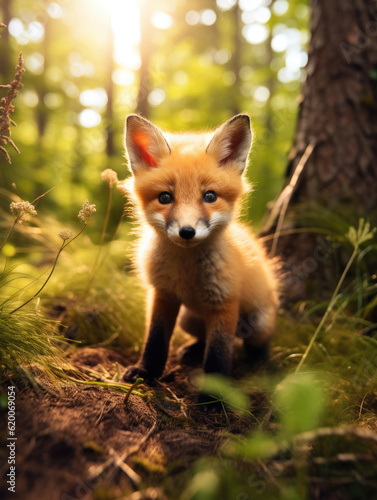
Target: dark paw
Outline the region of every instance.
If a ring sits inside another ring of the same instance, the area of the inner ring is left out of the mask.
[[[123,376],[123,380],[126,382],[130,383],[134,383],[138,378],[142,378],[146,384],[151,386],[155,385],[155,380],[153,376],[151,376],[149,372],[145,369],[139,366],[135,365],[127,368],[127,369]]]
[[[220,413],[224,412],[224,403],[220,400],[209,395],[205,394],[200,394],[198,398],[198,400],[197,404],[199,409],[204,412],[213,414],[214,413]]]
[[[244,344],[244,348],[248,365],[255,369],[258,368],[267,362],[269,358],[269,342],[261,346],[255,346],[245,343]]]
[[[205,341],[198,341],[188,345],[184,345],[183,347],[179,349],[178,353],[180,357],[181,364],[190,366],[194,366],[199,365],[203,363],[205,347]]]

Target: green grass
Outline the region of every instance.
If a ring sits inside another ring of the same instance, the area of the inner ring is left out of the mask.
[[[86,227],[94,206],[89,206],[84,214],[84,205],[78,216],[84,221],[75,237],[51,218],[36,216],[35,209],[32,220],[19,223],[22,217],[4,210],[0,228],[4,236],[0,241],[0,264],[2,268],[0,275],[0,373],[2,382],[8,377],[16,378],[20,373],[36,386],[35,372],[39,372],[55,380],[60,377],[66,378],[66,371],[76,372],[71,365],[65,361],[66,355],[63,350],[68,344],[62,340],[65,336],[83,345],[103,343],[122,347],[137,346],[141,341],[144,324],[144,291],[136,278],[129,273],[130,261],[126,257],[127,243],[123,243],[122,249],[115,241],[104,245],[111,202],[110,195],[106,220],[102,230],[100,245],[93,244],[89,237],[81,234]],[[14,204],[20,198],[1,188],[0,195]],[[115,232],[122,231],[120,223]],[[37,203],[46,193],[36,200]]]
[[[376,247],[374,231],[361,220],[357,229],[351,227],[345,236],[353,249],[328,304],[312,304],[310,310],[302,303],[295,313],[285,312],[278,320],[277,330],[269,363],[252,376],[243,377],[234,391],[234,397],[240,392],[265,403],[252,406],[252,432],[228,437],[216,457],[203,458],[195,464],[187,478],[180,500],[215,500],[219,498],[229,498],[238,500],[261,499],[303,500],[309,498],[341,498],[347,499],[374,498],[377,490],[377,467],[375,459],[377,452],[377,340],[370,317],[375,303],[375,285],[371,284],[371,273],[365,265],[361,273],[362,258]],[[207,392],[223,399],[230,411],[233,405],[228,382],[216,377],[207,386]],[[344,286],[348,274],[356,276]],[[173,488],[169,493],[177,496]]]
[[[228,438],[216,457],[204,458],[197,462],[186,477],[184,493],[179,495],[170,486],[168,493],[183,500],[214,500],[220,498],[247,500],[257,498],[262,500],[315,498],[314,491],[321,491],[324,498],[343,498],[348,499],[375,498],[377,468],[375,460],[377,453],[377,339],[361,335],[353,316],[348,323],[345,317],[338,318],[327,331],[323,332],[314,344],[301,371],[295,375],[296,368],[316,330],[318,319],[302,321],[299,315],[285,314],[279,318],[270,360],[267,365],[252,375],[244,377],[236,383],[239,390],[250,397],[252,415],[250,419],[251,431],[241,436],[235,435]],[[228,384],[223,385],[223,397],[226,402],[229,392]],[[217,394],[221,393],[221,378],[217,386]],[[265,403],[252,404],[254,399]]]
[[[56,325],[40,312],[30,308],[26,308],[11,314],[12,308],[8,307],[0,308],[0,351],[1,355],[0,366],[0,384],[9,377],[18,379],[21,375],[26,373],[24,369],[28,370],[36,365],[46,375],[54,380],[64,375],[64,367],[68,366],[64,353],[58,345],[56,333]]]
[[[61,261],[52,278],[48,288],[42,298],[42,304],[51,312],[61,313],[62,332],[72,339],[80,341],[82,345],[86,345],[107,342],[109,346],[130,347],[139,346],[143,338],[145,317],[145,292],[137,277],[130,272],[129,267],[118,267],[116,263],[117,259],[117,247],[113,253],[111,247],[106,257],[107,250],[106,245],[103,252],[105,256],[100,267],[96,271],[94,277],[91,277],[92,265],[99,249],[85,237],[85,247],[77,250],[70,254],[62,255]],[[122,250],[125,255],[127,246]]]
[[[203,389],[224,401],[226,416],[222,424],[228,436],[217,455],[201,459],[191,469],[178,475],[179,492],[172,481],[166,481],[165,488],[169,497],[184,500],[217,500],[221,498],[243,500],[254,498],[300,500],[308,498],[308,490],[329,499],[337,492],[347,499],[373,498],[377,469],[375,462],[377,451],[377,339],[373,333],[377,289],[373,269],[376,240],[367,224],[361,222],[358,228],[335,235],[335,223],[326,233],[338,237],[348,258],[343,264],[330,301],[301,303],[280,315],[269,362],[252,375],[239,374],[235,381],[207,378]],[[104,244],[105,229],[101,233],[101,244],[97,245],[85,234],[60,254],[56,268],[39,296],[26,306],[16,310],[40,290],[51,270],[59,248],[59,240],[51,235],[51,226],[57,234],[62,229],[52,220],[38,220],[12,235],[4,249],[6,258],[15,253],[10,264],[3,260],[3,271],[0,275],[1,302],[0,311],[0,381],[18,379],[38,388],[45,375],[56,381],[62,378],[71,383],[92,385],[129,393],[130,388],[111,378],[99,381],[96,372],[77,373],[66,360],[64,335],[74,340],[73,348],[99,344],[115,348],[140,347],[144,331],[145,290],[131,271],[130,254],[132,242],[127,225],[119,231],[124,233],[120,239]],[[243,434],[232,435],[234,418],[239,419],[245,430]],[[141,397],[148,397],[153,406],[153,393],[130,389]],[[12,220],[10,216],[2,228],[10,227]],[[313,219],[313,228],[322,223]]]

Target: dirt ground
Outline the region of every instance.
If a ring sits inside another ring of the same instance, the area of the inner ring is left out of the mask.
[[[9,493],[3,478],[0,491],[0,497],[27,500],[78,500],[128,498],[133,500],[166,499],[162,490],[179,492],[184,488],[186,471],[195,460],[203,456],[216,454],[225,434],[231,432],[237,433],[245,431],[251,424],[232,414],[204,414],[195,404],[197,391],[189,381],[193,369],[179,365],[174,352],[168,364],[166,381],[143,398],[132,394],[125,405],[125,394],[102,387],[65,384],[60,395],[43,391],[39,395],[30,388],[21,389],[16,398],[16,426],[17,432],[16,459],[16,494]],[[120,353],[98,347],[78,349],[70,360],[78,367],[104,369],[112,373],[117,363],[121,373],[128,364],[135,361],[136,353]],[[4,429],[5,415],[1,414],[1,428]],[[1,468],[1,477],[6,473],[4,464]]]

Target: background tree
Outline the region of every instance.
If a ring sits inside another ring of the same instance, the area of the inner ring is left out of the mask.
[[[351,205],[352,209],[364,215],[370,213],[374,216],[377,206],[377,7],[375,2],[368,0],[354,2],[337,0],[332,2],[312,0],[311,36],[307,73],[296,133],[288,170],[288,176],[293,172],[307,145],[312,141],[315,145],[315,149],[304,170],[295,194],[295,201],[300,202],[314,201],[331,210],[339,210],[341,205]]]
[[[228,0],[184,0],[128,1],[76,0],[29,2],[22,0],[3,0],[3,18],[8,24],[9,51],[12,73],[21,48],[25,58],[25,87],[18,97],[20,105],[16,107],[15,120],[19,124],[14,134],[23,156],[14,158],[14,168],[23,172],[16,184],[20,195],[26,199],[32,199],[53,186],[57,186],[44,201],[62,221],[74,218],[74,199],[98,197],[98,219],[103,212],[100,204],[106,202],[98,182],[100,171],[106,166],[116,170],[121,179],[128,171],[122,164],[124,118],[130,112],[141,112],[168,130],[198,130],[214,127],[239,111],[249,112],[253,122],[255,141],[249,175],[256,188],[244,215],[257,225],[265,211],[266,203],[276,196],[282,185],[287,152],[292,141],[302,69],[306,62],[306,53],[308,9],[307,0],[259,0],[255,2]],[[2,188],[10,189],[14,178],[12,171],[3,168]],[[123,198],[115,199],[118,209],[122,210]]]
[[[136,111],[148,119],[150,112],[150,107],[148,99],[148,96],[151,91],[150,61],[153,48],[152,39],[153,41],[153,26],[151,23],[151,14],[147,0],[142,0],[140,4],[140,47],[139,45],[141,63],[139,73],[139,85]]]
[[[349,223],[357,224],[359,216],[369,216],[375,223],[377,211],[377,13],[375,1],[361,0],[356,2],[339,0],[328,2],[324,0],[312,0],[311,37],[308,53],[307,77],[304,85],[296,132],[290,155],[287,175],[290,179],[309,145],[313,146],[314,150],[307,160],[297,182],[291,202],[301,205],[299,209],[293,205],[291,212],[297,226],[307,226],[320,221],[323,227],[342,233]],[[292,280],[296,283],[301,273],[301,287],[294,292],[301,294],[314,284],[319,294],[327,282],[333,283],[334,276],[326,262],[309,265],[307,272],[298,270],[315,256],[319,238],[310,233],[279,236],[279,249],[293,274]],[[283,228],[293,227],[291,218]]]
[[[10,70],[11,66],[10,59],[11,54],[10,50],[9,33],[5,28],[2,32],[2,42],[3,46],[0,55],[0,69],[1,81],[0,83],[4,84],[9,81],[10,75]],[[8,26],[9,22],[11,18],[11,0],[2,0],[2,23]]]

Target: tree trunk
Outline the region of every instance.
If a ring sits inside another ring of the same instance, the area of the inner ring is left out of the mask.
[[[313,141],[316,147],[304,170],[295,194],[295,201],[300,202],[312,201],[336,211],[340,204],[350,204],[359,213],[367,213],[377,209],[377,6],[375,1],[363,0],[312,0],[311,38],[306,82],[299,116],[296,136],[291,154],[288,175],[293,172],[308,144]]]
[[[142,0],[140,6],[140,52],[141,64],[139,73],[140,79],[137,106],[137,112],[147,118],[149,117],[150,111],[150,106],[148,100],[148,96],[151,89],[149,72],[150,68],[150,61],[152,48],[151,43],[151,38],[152,26],[150,20],[151,13],[146,0]]]
[[[235,81],[232,87],[232,93],[233,97],[232,110],[233,115],[238,115],[241,111],[239,100],[240,92],[240,71],[242,63],[241,62],[241,56],[242,42],[241,38],[242,34],[241,17],[241,11],[238,0],[232,9],[234,37],[233,38],[234,44],[232,54],[231,62],[232,70],[235,75]]]
[[[355,223],[360,215],[367,215],[376,222],[377,216],[377,6],[374,0],[312,0],[311,35],[308,58],[307,77],[300,106],[296,134],[290,155],[287,177],[291,177],[309,144],[314,145],[314,150],[308,159],[296,184],[290,203],[296,227],[300,225],[297,217],[306,213],[304,208],[294,209],[297,203],[305,206],[316,205],[343,217],[350,224]],[[325,284],[336,279],[319,255],[325,256],[324,242],[319,243],[318,238],[309,233],[287,236],[283,232],[279,238],[278,250],[290,271],[290,293],[295,287],[298,294],[308,290],[308,283],[316,282],[316,290],[320,293]],[[335,253],[332,246],[327,252],[329,257]],[[298,272],[305,262],[308,269]]]
[[[38,138],[41,147],[48,121],[49,110],[46,105],[44,100],[46,95],[48,92],[48,87],[45,76],[49,67],[50,61],[50,48],[52,31],[51,30],[51,18],[48,16],[47,11],[48,0],[44,0],[44,12],[41,20],[43,24],[45,32],[44,33],[44,37],[41,46],[41,50],[44,60],[44,70],[42,74],[39,78],[38,85],[36,89],[38,94],[39,104],[36,109],[36,120],[38,131]]]
[[[106,72],[107,76],[106,89],[108,101],[107,102],[105,115],[106,119],[106,153],[108,157],[114,156],[115,152],[114,141],[114,119],[113,112],[114,90],[114,85],[112,77],[115,68],[114,61],[114,35],[111,26],[111,18],[109,14],[107,18],[106,34],[107,38],[107,45],[106,56],[107,70]]]
[[[4,85],[10,83],[14,76],[14,72],[13,70],[15,65],[11,65],[11,52],[9,36],[8,28],[9,23],[11,19],[11,0],[2,0],[2,18],[0,21],[7,26],[7,28],[0,29],[0,36],[2,37],[0,55],[0,73],[2,77],[0,83]]]

